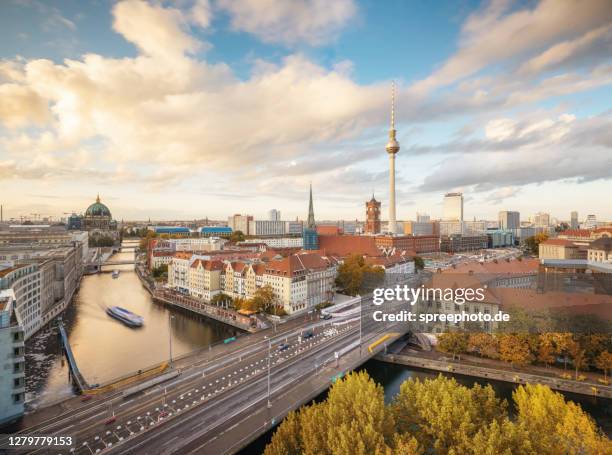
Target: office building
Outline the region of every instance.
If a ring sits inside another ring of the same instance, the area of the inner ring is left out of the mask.
[[[583,227],[585,229],[594,229],[598,226],[597,225],[596,215],[592,214],[588,214],[587,217]]]
[[[232,230],[233,232],[240,231],[245,235],[253,235],[249,230],[250,226],[250,222],[253,221],[253,216],[249,215],[245,215],[235,214],[235,215],[228,217],[228,225]]]
[[[258,236],[281,236],[285,235],[286,231],[286,222],[278,220],[279,221],[261,220],[253,220],[249,222],[249,235]]]
[[[498,217],[498,228],[504,230],[512,229],[516,229],[520,228],[520,213],[516,211],[500,211]]]
[[[574,229],[574,230],[579,228],[578,213],[577,211],[573,211],[571,212],[570,223],[570,229]]]
[[[443,204],[443,212],[442,221],[463,221],[464,214],[463,209],[463,193],[448,193],[444,195]]]
[[[538,212],[534,217],[534,226],[537,228],[546,228],[550,226],[550,215],[547,213]]]
[[[280,221],[281,219],[281,213],[280,211],[275,209],[271,209],[268,213],[268,220],[271,221]]]

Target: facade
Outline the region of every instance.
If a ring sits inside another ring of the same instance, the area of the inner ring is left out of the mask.
[[[443,204],[443,212],[442,221],[463,221],[464,214],[463,209],[463,193],[448,193],[444,195]]]
[[[279,210],[275,209],[271,209],[268,213],[268,220],[271,221],[280,221],[281,219],[281,213]]]
[[[442,236],[440,238],[440,250],[444,252],[451,253],[474,251],[488,248],[488,238],[486,234],[478,235],[466,236],[462,235]]]
[[[7,423],[19,417],[24,413],[25,391],[25,342],[24,332],[19,315],[15,310],[16,300],[14,293],[10,290],[0,290],[0,368],[2,372],[0,376],[0,425]]]
[[[381,226],[380,213],[381,203],[374,198],[373,194],[371,200],[366,202],[366,219],[365,234],[377,234],[381,232]]]
[[[534,217],[534,223],[535,227],[541,227],[541,228],[550,226],[550,215],[547,213],[538,212]]]
[[[190,264],[189,273],[189,294],[197,298],[210,302],[213,296],[221,292],[221,277],[223,269],[223,263],[219,261],[207,261],[200,259],[196,259]]]
[[[434,223],[429,221],[405,221],[403,224],[404,228],[403,232],[407,235],[421,236],[424,235],[434,235]]]
[[[264,244],[272,248],[303,248],[303,237],[272,237],[270,238],[261,238],[249,239],[245,240],[242,244],[247,244],[251,243],[256,244]]]
[[[249,222],[249,226],[248,231],[249,235],[260,236],[280,236],[285,235],[286,222],[278,220],[274,221],[266,220],[253,220]]]
[[[596,215],[592,214],[588,214],[587,217],[583,227],[586,229],[594,229],[598,226],[597,225]]]
[[[520,213],[516,211],[500,211],[498,217],[498,225],[499,229],[507,230],[510,229],[516,229],[520,228]]]
[[[461,235],[463,232],[463,221],[457,220],[443,220],[439,222],[440,236]]]
[[[301,236],[303,232],[304,227],[302,221],[287,221],[285,227],[285,231],[287,235]]]
[[[235,215],[228,217],[228,226],[234,231],[241,231],[245,235],[255,235],[249,231],[250,224],[253,220],[253,216],[249,215],[245,215],[235,214]]]
[[[204,237],[221,237],[225,238],[230,237],[233,231],[231,227],[219,226],[207,226],[200,228],[200,235]]]
[[[579,228],[578,213],[577,211],[573,211],[571,212],[570,221],[570,229],[574,229],[574,230]]]
[[[612,238],[608,237],[602,237],[592,242],[589,246],[587,252],[587,260],[594,262],[612,262]]]
[[[416,215],[416,221],[420,223],[429,222],[430,222],[430,216],[426,214],[424,214],[417,212]]]
[[[440,252],[440,237],[432,235],[430,236],[375,236],[375,244],[377,248],[392,254],[402,252],[419,254],[423,253]]]
[[[580,247],[570,240],[560,239],[550,239],[540,243],[539,248],[539,259],[585,259],[584,254],[580,251]]]
[[[508,230],[498,229],[500,230],[489,231],[487,232],[488,242],[488,248],[496,248],[512,246],[514,245],[514,235],[512,230]]]

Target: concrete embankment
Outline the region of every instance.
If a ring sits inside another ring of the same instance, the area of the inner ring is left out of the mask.
[[[375,358],[381,361],[447,373],[459,374],[469,376],[492,380],[504,381],[519,384],[541,384],[546,385],[553,389],[561,391],[593,396],[600,396],[606,398],[612,398],[612,387],[608,386],[544,376],[509,370],[463,364],[459,362],[436,360],[417,356],[401,354],[388,354],[380,353]]]

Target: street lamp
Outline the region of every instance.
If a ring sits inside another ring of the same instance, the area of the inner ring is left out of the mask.
[[[173,363],[172,350],[172,327],[171,322],[174,318],[174,317],[170,312],[169,315],[169,320],[168,318],[169,324],[169,332],[168,330],[169,336],[169,362],[171,368]]]
[[[363,311],[362,300],[360,296],[359,306],[360,310],[359,327],[359,353],[361,357],[362,347],[362,323]]]

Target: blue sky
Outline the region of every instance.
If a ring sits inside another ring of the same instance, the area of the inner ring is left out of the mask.
[[[276,0],[76,1],[6,0],[0,7],[0,192],[6,215],[16,217],[33,213],[57,216],[74,210],[82,211],[99,192],[117,218],[224,218],[233,213],[249,213],[262,218],[270,208],[280,209],[287,220],[306,216],[308,184],[312,181],[318,219],[363,219],[365,201],[374,189],[385,210],[388,194],[386,143],[391,79],[398,83],[397,126],[401,149],[397,159],[398,219],[413,219],[417,210],[439,218],[443,192],[460,190],[466,194],[466,217],[495,219],[499,210],[520,210],[523,220],[542,210],[564,221],[574,209],[583,217],[592,212],[601,220],[612,219],[612,206],[600,195],[612,193],[612,110],[612,4],[601,0],[584,1],[579,10],[566,0],[475,2],[368,1]]]

